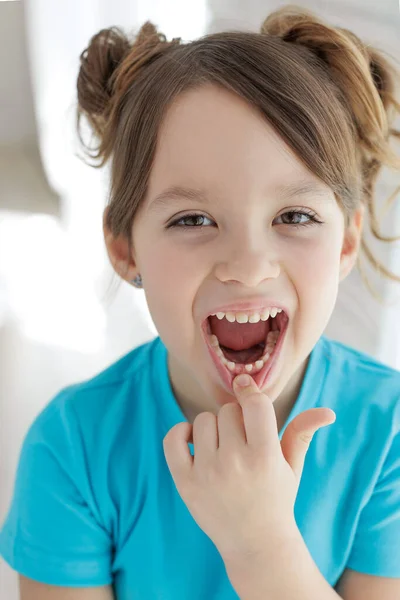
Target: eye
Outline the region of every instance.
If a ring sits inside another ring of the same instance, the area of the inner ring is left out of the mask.
[[[322,224],[322,221],[319,220],[314,212],[304,209],[300,210],[294,210],[288,211],[276,218],[281,219],[281,223],[277,223],[280,225],[287,225],[291,227],[303,227],[315,224]],[[190,213],[179,218],[168,225],[167,229],[171,228],[192,229],[204,229],[204,220],[213,221],[204,215],[197,213]],[[193,222],[188,225],[183,223],[189,223],[191,221]]]
[[[288,211],[279,216],[278,219],[282,219],[283,222],[280,224],[287,225],[298,227],[302,227],[317,224],[323,223],[317,218],[316,213],[304,209],[302,210],[296,210]]]
[[[190,213],[192,214],[185,215],[174,221],[169,224],[167,228],[180,228],[184,229],[195,228],[203,228],[203,222],[205,219],[211,221],[208,217],[197,213]],[[196,221],[196,225],[181,225],[181,223],[185,221],[189,221],[190,220]]]

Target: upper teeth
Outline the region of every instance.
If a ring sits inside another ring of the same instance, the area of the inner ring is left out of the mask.
[[[283,309],[274,307],[269,309],[265,309],[261,312],[257,312],[253,311],[249,312],[236,312],[238,313],[228,312],[227,313],[221,312],[214,313],[210,316],[215,316],[215,314],[220,321],[225,317],[229,322],[248,323],[246,322],[255,323],[261,321],[259,320],[266,321],[270,316],[273,318],[277,315],[275,314],[282,312]]]

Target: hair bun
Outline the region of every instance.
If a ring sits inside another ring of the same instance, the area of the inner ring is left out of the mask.
[[[390,128],[392,118],[391,109],[395,103],[394,92],[395,69],[384,59],[383,54],[363,43],[357,35],[347,29],[325,24],[307,10],[295,5],[288,5],[269,15],[262,24],[261,33],[279,36],[285,41],[301,45],[309,49],[328,66],[331,77],[340,89],[355,123],[361,145],[369,154],[382,157],[388,153],[384,151],[385,141],[389,135],[397,133]]]
[[[112,111],[114,100],[122,97],[125,89],[131,85],[140,67],[161,53],[163,48],[180,42],[180,38],[174,38],[171,42],[167,42],[164,34],[160,33],[151,21],[145,21],[132,42],[121,29],[115,26],[101,30],[91,38],[88,46],[80,55],[80,69],[77,81],[78,111],[78,132],[80,132],[80,121],[82,114],[86,115],[91,126],[100,139],[103,135],[105,126]]]
[[[311,19],[315,21],[315,14],[302,7],[295,5],[286,5],[269,14],[262,24],[260,32],[265,34],[274,35],[284,38],[287,31],[292,27],[299,22]]]
[[[338,47],[338,43],[335,31],[328,25],[319,20],[315,14],[305,8],[295,5],[286,5],[272,13],[264,20],[261,26],[260,33],[279,37],[284,41],[289,43],[296,44],[309,50],[326,64],[330,66],[327,54],[327,50],[333,47]]]
[[[100,133],[100,122],[108,111],[113,92],[112,85],[112,78],[116,70],[130,50],[130,43],[122,31],[116,27],[111,27],[100,31],[92,37],[87,48],[80,54],[80,69],[77,82],[78,101],[80,109],[88,115],[97,132]]]

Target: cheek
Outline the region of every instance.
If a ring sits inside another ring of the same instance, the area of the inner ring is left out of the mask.
[[[166,235],[164,231],[159,235],[145,229],[137,243],[138,254],[137,258],[146,279],[146,288],[154,293],[160,287],[168,293],[168,289],[181,284],[185,280],[184,276],[185,270],[183,262],[184,254],[180,248],[167,240],[163,239]]]
[[[140,246],[138,243],[138,261],[141,266],[146,283],[145,288],[146,298],[150,313],[155,326],[163,340],[172,348],[179,348],[193,344],[193,324],[192,307],[198,281],[195,277],[188,277],[188,272],[193,274],[193,258],[180,247],[171,243],[162,243],[158,238],[149,236],[143,237]]]
[[[328,231],[322,232],[321,230],[321,235],[312,238],[300,240],[295,246],[287,249],[286,256],[286,262],[293,275],[295,280],[303,280],[314,289],[338,281],[340,261],[340,253],[341,247],[337,236],[330,235]]]
[[[296,291],[300,310],[303,316],[302,322],[307,328],[318,329],[325,326],[334,308],[338,292],[339,280],[340,253],[341,247],[339,236],[332,235],[327,234],[319,236],[298,247],[292,254],[289,276]]]
[[[174,241],[174,237],[162,233],[163,240],[155,236],[147,238],[142,247],[143,263],[149,271],[149,275],[153,278],[153,273],[160,277],[169,281],[171,285],[184,285],[189,279],[187,274],[194,274],[193,269],[196,264],[200,265],[202,260],[198,260],[199,249],[191,248],[190,243],[180,244]]]

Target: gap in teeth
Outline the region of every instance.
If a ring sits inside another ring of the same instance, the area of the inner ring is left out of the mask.
[[[241,363],[235,363],[226,359],[221,348],[220,347],[218,337],[214,334],[208,334],[211,346],[215,347],[215,352],[220,358],[222,363],[232,372],[241,373],[245,370],[249,373],[257,373],[264,367],[271,355],[279,337],[279,331],[270,331],[267,336],[267,342],[262,357],[254,363],[243,364]]]

